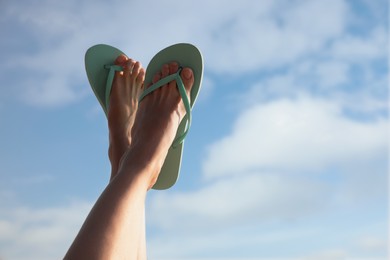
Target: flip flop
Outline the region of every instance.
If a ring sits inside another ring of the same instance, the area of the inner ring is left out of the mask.
[[[114,63],[117,57],[122,54],[125,55],[122,51],[111,46],[103,44],[99,44],[91,47],[88,49],[85,55],[85,67],[88,79],[94,93],[102,107],[107,117],[108,109],[112,84],[116,71],[121,71],[124,69],[120,66],[114,65]]]
[[[153,187],[153,189],[161,190],[170,188],[175,184],[179,176],[181,161],[184,145],[184,140],[187,134],[191,124],[191,110],[196,100],[201,86],[203,74],[203,60],[200,51],[193,45],[186,43],[181,43],[170,46],[164,49],[155,55],[150,62],[147,68],[145,78],[145,87],[151,84],[153,76],[161,69],[162,65],[174,61],[178,63],[180,67],[179,71],[160,80],[145,90],[141,95],[140,102],[150,93],[156,89],[165,85],[169,82],[175,80],[186,110],[186,114],[180,123],[173,143],[169,150],[163,166],[161,170],[157,181]],[[113,80],[115,75],[115,71],[121,71],[123,67],[114,65],[115,58],[124,53],[117,49],[109,45],[99,44],[88,49],[85,56],[85,63],[88,79],[92,88],[106,115],[109,107],[109,98]],[[181,69],[187,67],[192,69],[194,77],[194,83],[191,89],[190,97],[190,101],[186,94],[183,82],[180,75]]]

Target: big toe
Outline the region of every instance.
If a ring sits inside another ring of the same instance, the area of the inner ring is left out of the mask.
[[[193,71],[189,68],[184,68],[181,72],[182,79],[184,84],[187,91],[187,92],[191,92],[190,91],[192,87],[194,82],[194,78]]]
[[[123,65],[123,63],[124,63],[128,60],[127,56],[126,56],[123,54],[120,55],[116,58],[115,63],[117,65]]]

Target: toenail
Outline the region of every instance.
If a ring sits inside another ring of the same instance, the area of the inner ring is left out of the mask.
[[[117,60],[118,62],[122,62],[126,61],[126,57],[127,56],[122,55],[118,56]]]
[[[183,75],[185,79],[190,79],[192,76],[192,71],[190,69],[186,68],[182,70],[183,74]]]

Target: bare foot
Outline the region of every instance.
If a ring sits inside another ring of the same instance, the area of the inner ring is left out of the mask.
[[[121,163],[121,170],[126,171],[126,168],[134,167],[134,165],[129,165],[130,161],[136,160],[138,167],[149,169],[146,172],[149,176],[144,176],[147,183],[147,189],[149,189],[155,184],[169,149],[173,142],[179,125],[186,112],[175,81],[172,81],[166,85],[157,89],[148,95],[140,102],[133,128],[131,144]],[[153,84],[162,78],[177,72],[180,66],[175,62],[163,65],[162,70],[153,77]],[[181,76],[187,92],[187,96],[190,97],[190,93],[194,80],[193,71],[189,68],[184,68],[181,72]]]
[[[131,130],[133,126],[138,105],[138,99],[141,93],[143,86],[145,71],[139,62],[130,59],[123,55],[121,55],[116,59],[115,64],[123,67],[123,71],[119,72],[116,72],[114,79],[110,96],[110,103],[108,111],[109,143],[109,158],[111,162],[112,169],[111,174],[111,179],[115,176],[118,170],[120,160],[124,153],[131,143]]]

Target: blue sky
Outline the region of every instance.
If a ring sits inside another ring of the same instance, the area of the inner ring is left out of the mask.
[[[194,1],[43,1],[0,1],[0,76],[1,80],[0,111],[0,259],[59,259],[64,254],[91,207],[107,183],[110,169],[107,155],[108,137],[106,119],[87,82],[83,61],[85,51],[94,44],[103,43],[114,45],[146,66],[155,53],[166,46],[179,42],[189,42],[198,46],[204,54],[205,70],[203,87],[193,113],[193,125],[186,140],[181,176],[177,184],[167,191],[151,191],[147,200],[147,230],[148,252],[150,259],[305,260],[373,259],[380,260],[388,259],[388,95],[388,2],[384,0],[332,0]]]

